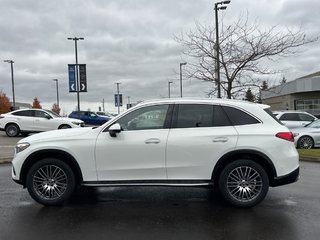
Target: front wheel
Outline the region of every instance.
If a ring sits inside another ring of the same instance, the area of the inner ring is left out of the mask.
[[[219,189],[222,196],[227,202],[234,206],[239,207],[252,207],[256,205],[262,201],[265,197],[268,191],[269,185],[269,181],[268,176],[265,170],[257,163],[249,160],[244,159],[242,160],[237,160],[231,163],[224,168],[220,176],[219,181]]]
[[[5,128],[6,135],[9,137],[14,137],[18,136],[20,131],[19,126],[13,123],[9,123],[11,124],[8,124]]]
[[[47,206],[60,205],[70,198],[75,188],[75,177],[73,172],[69,165],[58,159],[48,158],[49,159],[44,159],[34,164],[30,169],[27,175],[27,179],[26,183],[28,191],[32,198],[39,203]]]

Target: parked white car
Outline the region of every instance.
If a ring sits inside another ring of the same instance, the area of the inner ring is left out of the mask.
[[[300,111],[274,111],[273,113],[275,117],[279,119],[284,125],[291,129],[294,128],[300,128],[312,122],[313,121],[317,120],[317,118],[311,114],[306,112]]]
[[[18,136],[20,132],[23,135],[27,135],[30,133],[34,133],[52,130],[68,128],[72,128],[84,126],[84,122],[80,120],[76,119],[67,118],[61,117],[57,114],[49,110],[37,109],[21,109],[23,110],[18,110],[8,113],[0,115],[0,130],[5,131],[8,137],[13,137]]]
[[[252,207],[264,199],[270,186],[277,186],[295,182],[299,175],[299,159],[292,133],[274,118],[268,106],[239,101],[215,99],[196,100],[192,99],[168,99],[141,103],[97,128],[84,128],[46,132],[34,135],[21,140],[17,143],[15,154],[12,164],[12,179],[27,188],[30,194],[37,202],[46,205],[58,205],[64,203],[72,194],[77,186],[138,186],[142,185],[171,186],[214,186],[228,203],[240,207]]]

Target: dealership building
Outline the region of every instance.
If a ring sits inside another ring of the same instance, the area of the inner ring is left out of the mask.
[[[319,117],[320,115],[320,71],[312,74],[305,76],[289,82],[284,83],[261,92],[262,103],[270,105],[273,111],[284,110],[296,110],[305,111]]]

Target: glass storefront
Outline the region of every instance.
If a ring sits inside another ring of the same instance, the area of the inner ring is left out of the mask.
[[[316,116],[320,116],[320,99],[306,99],[304,100],[296,100],[295,102],[295,106],[296,110],[305,111]]]

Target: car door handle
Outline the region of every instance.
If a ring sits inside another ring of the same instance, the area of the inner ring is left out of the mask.
[[[217,137],[213,139],[212,142],[216,142],[214,143],[219,142],[227,142],[228,140],[228,138],[226,137]]]
[[[149,138],[151,139],[147,139],[145,142],[145,144],[156,144],[160,143],[160,139],[156,138]]]

